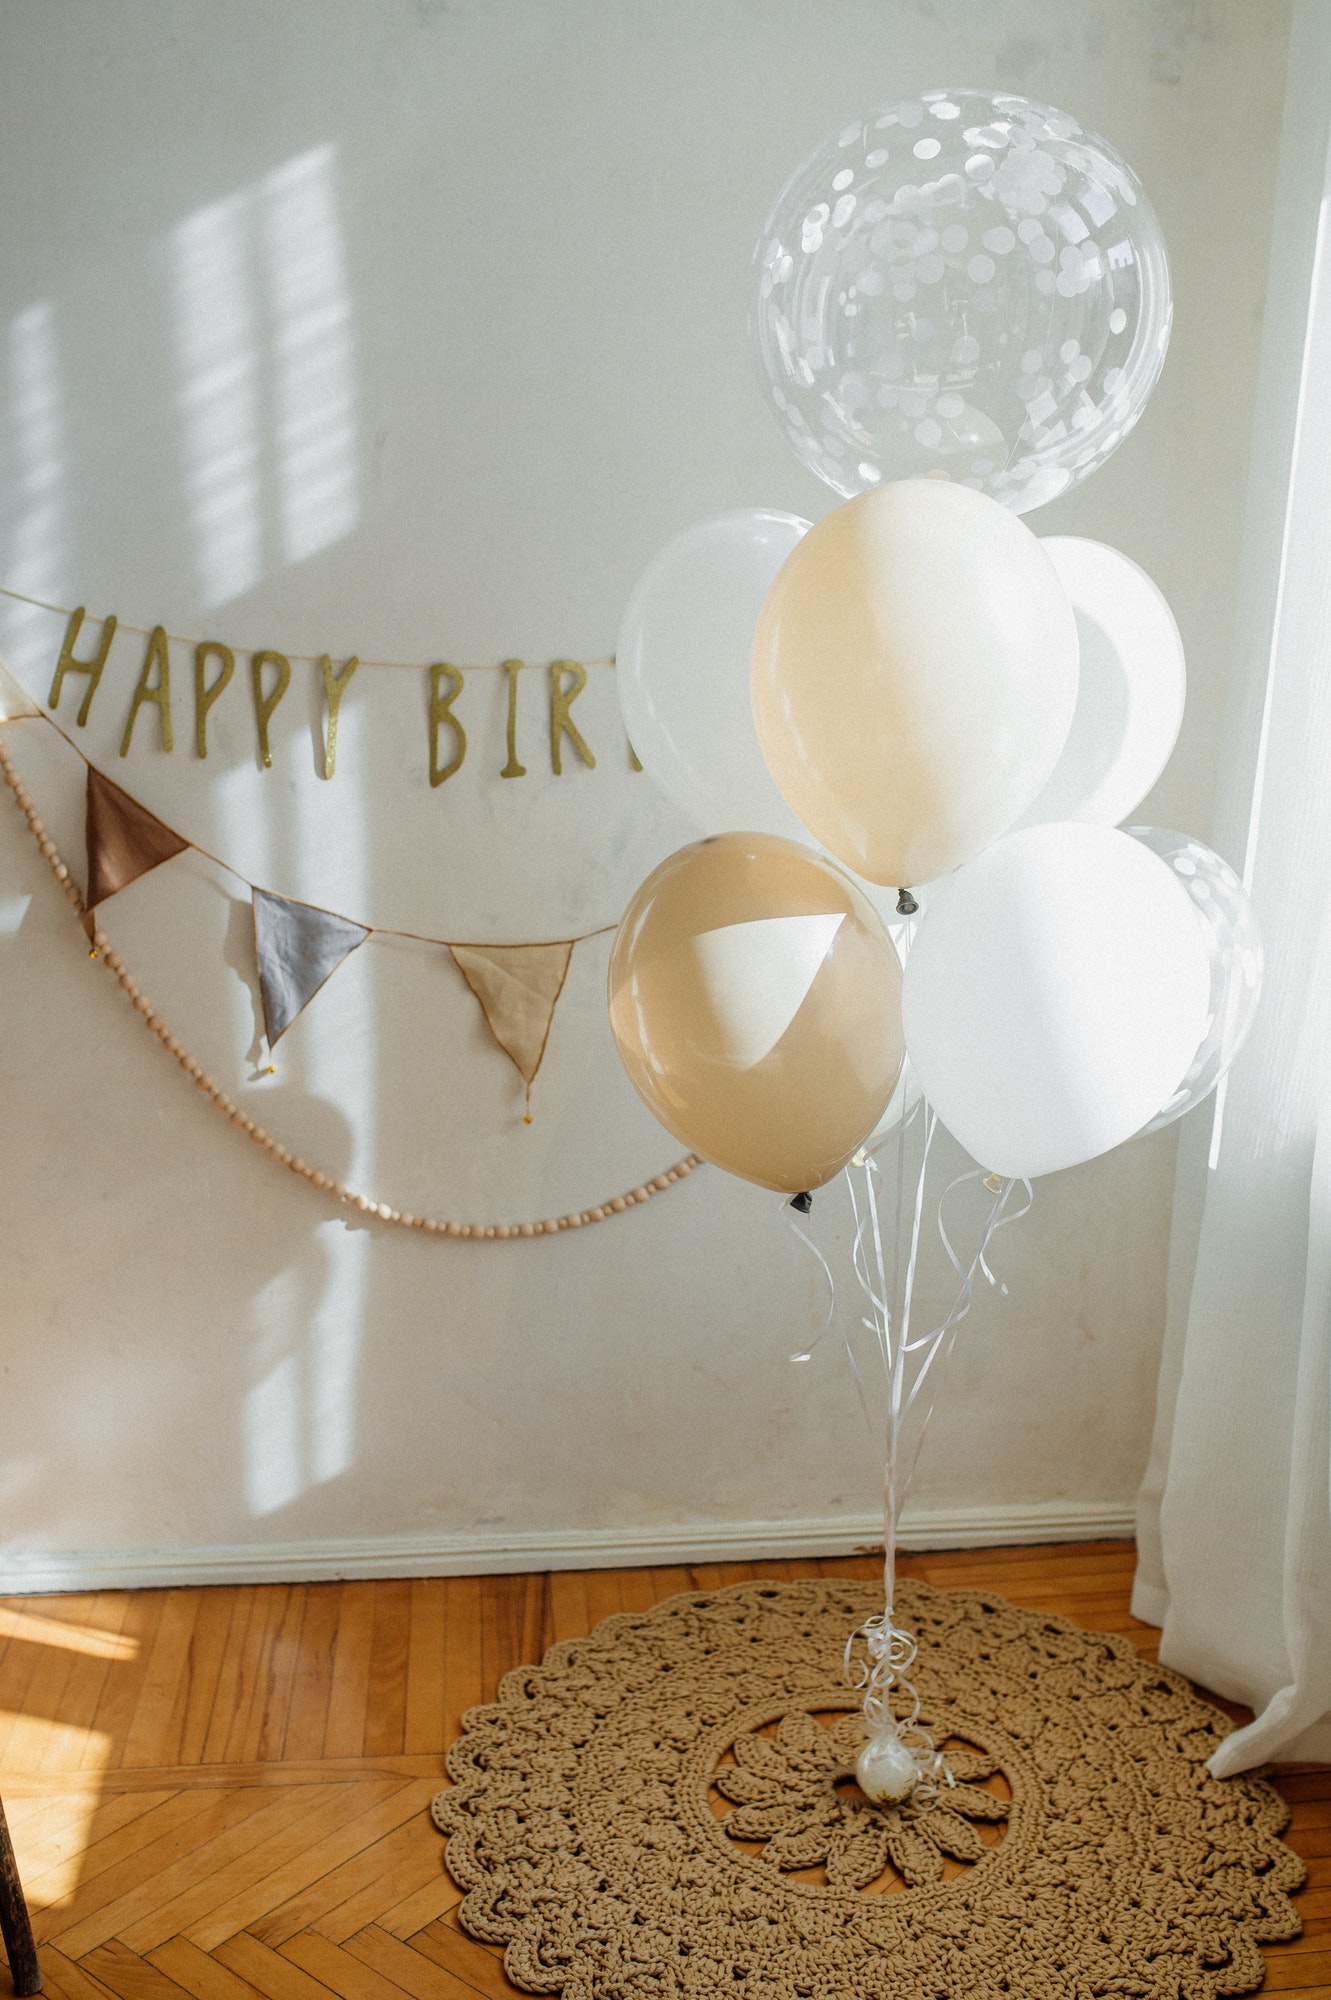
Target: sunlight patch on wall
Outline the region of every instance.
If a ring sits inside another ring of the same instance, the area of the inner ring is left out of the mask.
[[[353,532],[359,517],[353,332],[335,176],[335,147],[326,145],[294,157],[258,182],[193,213],[172,232],[171,253],[185,482],[199,593],[209,608],[249,592],[274,566],[299,562]]]
[[[178,398],[185,466],[186,501],[193,534],[198,585],[203,603],[210,607],[227,602],[254,587],[262,573],[258,371],[250,246],[250,195],[241,193],[195,212],[173,232],[172,243],[173,286],[180,387]]]
[[[295,563],[348,535],[357,524],[356,435],[351,315],[334,179],[334,147],[324,146],[296,158],[268,176],[262,187],[264,236],[274,333],[275,405],[282,544],[286,562]]]
[[[66,474],[63,401],[54,311],[49,300],[30,305],[11,319],[6,343],[7,397],[6,478],[12,510],[5,580],[17,589],[54,603],[66,602],[69,558],[64,500]],[[4,662],[37,689],[49,654],[49,620],[35,607],[6,600],[3,614]]]
[[[252,1516],[261,1517],[277,1511],[298,1497],[304,1488],[302,1438],[302,1399],[299,1358],[294,1352],[287,1352],[247,1393],[244,1406],[245,1483],[247,1500]]]

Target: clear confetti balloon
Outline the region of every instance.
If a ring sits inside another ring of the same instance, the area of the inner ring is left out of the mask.
[[[1211,987],[1204,1034],[1193,1060],[1175,1092],[1142,1132],[1155,1131],[1184,1115],[1211,1092],[1234,1061],[1251,1028],[1260,998],[1264,961],[1262,937],[1252,905],[1238,875],[1218,854],[1192,836],[1164,829],[1135,826],[1125,830],[1164,861],[1187,892],[1200,919],[1209,959]]]
[[[836,492],[848,498],[884,480],[940,473],[977,488],[1021,514],[1052,499],[1101,465],[1138,419],[1162,368],[1172,319],[1169,271],[1160,225],[1137,179],[1115,150],[1064,113],[1017,96],[972,90],[933,90],[867,114],[821,145],[779,195],[754,254],[759,284],[752,325],[773,412],[801,459]]]

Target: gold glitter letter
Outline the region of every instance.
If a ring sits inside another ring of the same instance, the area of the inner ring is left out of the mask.
[[[272,759],[268,734],[271,718],[290,684],[291,666],[285,655],[273,650],[262,650],[252,654],[251,670],[255,713],[261,759],[264,768],[272,768]],[[263,667],[269,663],[277,667],[278,676],[271,693],[266,698],[263,691]]]
[[[566,733],[583,762],[590,768],[595,768],[596,758],[571,719],[570,706],[586,685],[587,669],[578,662],[563,660],[553,662],[550,668],[550,737],[553,772],[562,776],[561,737]],[[566,672],[571,673],[573,680],[565,684],[563,677]]]
[[[354,655],[348,659],[340,673],[334,673],[329,655],[323,655],[320,660],[328,707],[328,719],[323,770],[323,778],[330,779],[334,776],[339,712],[341,699],[359,664],[358,657]]]
[[[526,775],[526,768],[518,761],[516,745],[516,734],[518,679],[524,664],[521,660],[507,660],[502,664],[508,682],[507,707],[507,762],[500,774],[502,778],[514,778]]]
[[[429,731],[430,757],[430,785],[437,788],[459,769],[465,757],[467,739],[461,723],[452,712],[452,705],[462,690],[465,677],[457,667],[444,663],[436,663],[428,669],[430,680]],[[438,762],[438,731],[442,722],[447,722],[454,732],[455,746],[452,760],[441,769]],[[449,693],[441,694],[441,679],[446,676],[449,683]]]
[[[89,675],[89,683],[77,715],[78,726],[86,726],[92,701],[106,663],[117,626],[115,614],[104,619],[97,653],[90,661],[78,661],[73,654],[73,649],[85,615],[85,607],[78,607],[70,616],[48,702],[52,709],[58,708],[64,677],[70,671]]]
[[[119,753],[122,758],[127,757],[138,712],[144,703],[152,703],[158,707],[163,750],[170,752],[173,748],[170,697],[170,667],[169,644],[164,628],[158,624],[152,631],[148,639],[144,660],[123,734]],[[155,687],[149,684],[149,678],[154,662],[158,668],[158,680]]]
[[[199,758],[206,758],[206,718],[212,706],[229,683],[234,673],[234,655],[231,649],[221,642],[203,641],[196,645],[194,657],[194,682],[196,717],[196,747]],[[206,683],[206,662],[210,655],[218,659],[220,666],[218,676],[210,688]]]

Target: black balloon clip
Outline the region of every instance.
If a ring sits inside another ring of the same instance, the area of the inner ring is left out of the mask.
[[[811,1212],[813,1198],[811,1192],[802,1191],[795,1194],[790,1200],[788,1205],[800,1214],[807,1215]]]
[[[911,916],[918,912],[919,906],[917,901],[908,888],[900,887],[896,907],[898,915]]]

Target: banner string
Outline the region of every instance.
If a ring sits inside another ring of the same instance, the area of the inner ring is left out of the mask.
[[[54,604],[10,587],[0,586],[0,596],[67,618],[72,617],[74,608]],[[429,663],[367,659],[358,657],[359,667],[405,671],[428,671]],[[524,669],[549,663],[519,661],[515,662],[488,662],[474,667],[455,662],[461,672],[506,671],[510,663]],[[289,661],[302,664],[319,664],[326,654],[300,654],[283,650],[283,656]],[[116,630],[147,638],[157,630],[118,620]],[[614,667],[616,663],[613,655],[575,662],[584,667]],[[203,642],[175,634],[165,633],[168,642],[185,646],[194,646]],[[261,647],[236,646],[232,650],[243,654],[265,650]]]
[[[330,1199],[390,1225],[450,1239],[509,1240],[548,1236],[608,1220],[666,1191],[706,1162],[692,1153],[651,1180],[586,1210],[516,1223],[483,1224],[416,1215],[352,1190],[337,1178],[314,1167],[272,1137],[224,1092],[163,1022],[99,926],[91,933],[95,955],[115,980],[144,1023],[200,1091],[254,1144]],[[87,913],[82,894],[41,820],[0,734],[0,772],[66,899],[80,920]]]
[[[338,917],[373,935],[392,937],[444,948],[454,945],[475,949],[495,949],[494,942],[455,938],[443,938],[366,922],[292,896],[280,896],[278,900],[327,915]],[[54,717],[42,710],[34,714],[0,719],[0,727],[7,728],[25,721],[43,721],[54,731],[87,768],[118,791],[125,790],[92,761]],[[253,882],[231,864],[170,825],[157,814],[150,815],[174,837],[254,893],[277,895]],[[516,942],[520,945],[543,944],[572,946],[615,931],[618,923],[609,923],[571,937],[537,941],[524,939]],[[134,798],[135,805],[145,812],[150,811]]]

